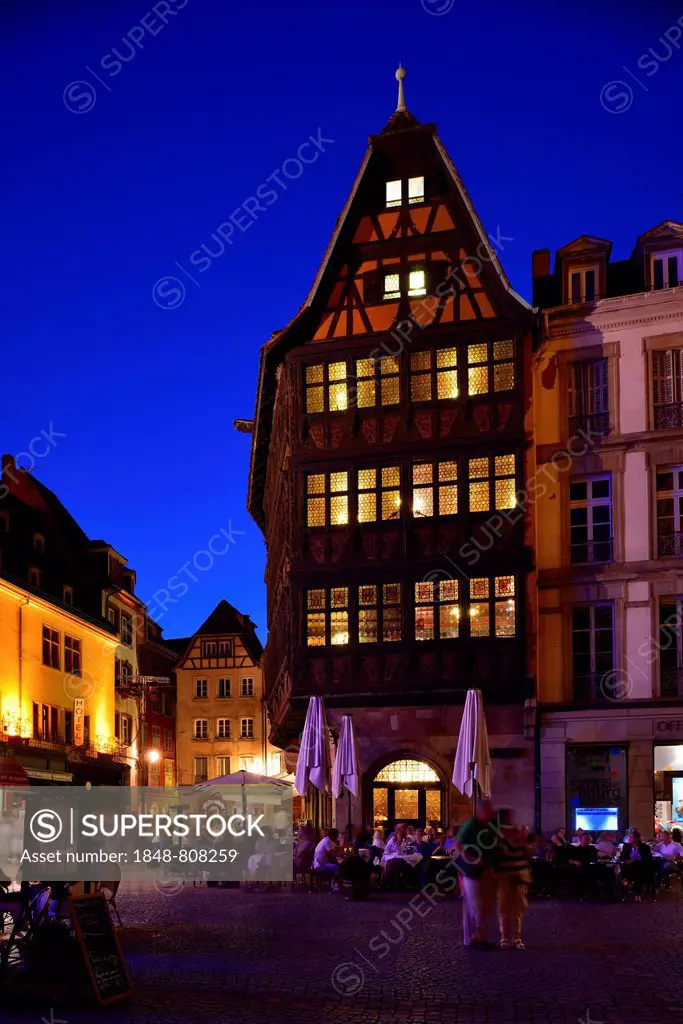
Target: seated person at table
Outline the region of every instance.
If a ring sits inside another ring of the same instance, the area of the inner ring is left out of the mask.
[[[602,832],[599,838],[595,845],[598,853],[599,862],[612,861],[618,851],[618,847],[615,841],[615,833],[611,832]]]
[[[592,893],[595,887],[596,876],[594,870],[598,860],[598,853],[596,847],[592,844],[590,834],[582,831],[579,844],[570,848],[568,854],[568,864],[573,873],[573,877],[577,890],[582,898]]]
[[[338,860],[339,848],[338,844],[339,834],[337,829],[332,828],[327,831],[327,835],[318,843],[315,849],[313,863],[314,870],[316,874],[330,878],[333,883],[339,878],[340,870]]]
[[[550,848],[550,859],[560,865],[566,864],[567,859],[567,853],[570,844],[567,835],[567,830],[563,827],[559,827],[551,837],[550,842],[552,844]]]
[[[528,836],[532,851],[531,871],[533,886],[537,893],[544,895],[550,895],[555,889],[556,873],[550,859],[551,855],[550,843],[540,832],[537,836]]]
[[[680,874],[683,855],[683,846],[678,842],[674,842],[672,836],[666,831],[662,831],[660,841],[656,844],[655,851],[659,856],[655,858],[655,862],[658,878],[667,886],[669,877],[673,874]]]
[[[445,837],[442,844],[445,850],[450,853],[454,852],[457,840],[456,837],[456,829],[452,826],[447,829]]]
[[[639,832],[635,829],[630,831],[627,839],[623,844],[619,857],[621,865],[621,872],[622,884],[632,883],[636,903],[640,902],[644,886],[653,882],[654,872],[652,853],[649,846],[643,842]]]
[[[406,851],[406,826],[402,824],[397,824],[393,833],[388,840],[383,854],[382,863],[385,875],[385,883],[390,886],[404,887],[411,872],[408,864],[401,858]]]
[[[357,826],[353,828],[352,841],[352,847],[356,852],[362,849],[370,850],[372,847],[372,837],[369,830],[366,826]]]
[[[316,831],[310,824],[306,823],[301,829],[293,850],[294,874],[304,874],[312,870],[315,850],[317,843],[317,836]]]

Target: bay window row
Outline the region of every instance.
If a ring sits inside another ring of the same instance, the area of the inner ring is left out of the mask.
[[[352,407],[365,408],[400,404],[402,379],[407,376],[406,390],[412,403],[457,399],[460,395],[473,396],[512,390],[515,386],[514,341],[510,340],[488,340],[459,347],[448,347],[411,352],[406,366],[397,355],[382,355],[353,359],[344,359],[306,365],[304,372],[306,413],[338,412]]]
[[[514,452],[452,460],[422,461],[406,466],[397,465],[324,472],[306,473],[306,523],[308,527],[343,526],[353,522],[365,523],[400,519],[404,497],[403,488],[405,484],[409,501],[408,515],[417,518],[453,515],[468,508],[471,513],[510,509],[516,507],[516,457]]]
[[[365,584],[354,586],[311,588],[305,591],[306,646],[346,646],[350,644],[389,643],[413,638],[418,641],[467,637],[514,637],[516,633],[516,588],[514,575],[463,579],[422,580],[413,584],[409,594],[401,583]]]

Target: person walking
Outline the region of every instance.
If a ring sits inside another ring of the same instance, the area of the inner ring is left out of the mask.
[[[494,851],[499,839],[499,832],[495,825],[495,814],[490,800],[483,800],[478,803],[474,816],[461,827],[454,850],[457,858],[456,863],[462,879],[463,909],[463,934],[465,945],[473,949],[494,948],[494,944],[487,939],[493,913],[495,896],[493,866]]]
[[[499,812],[500,840],[495,848],[494,871],[497,890],[500,932],[500,948],[525,950],[521,934],[523,918],[527,905],[527,893],[531,878],[531,850],[526,830],[514,824],[511,810],[504,809]]]

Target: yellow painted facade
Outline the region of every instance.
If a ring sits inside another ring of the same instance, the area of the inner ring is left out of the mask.
[[[58,745],[65,745],[68,715],[73,715],[75,698],[85,699],[84,714],[89,721],[90,746],[100,753],[111,753],[115,750],[114,727],[114,661],[117,639],[105,630],[69,611],[25,591],[0,577],[0,731],[4,736],[42,739],[41,728],[45,707],[51,735],[56,735]],[[67,637],[80,641],[81,675],[65,671],[65,641]],[[44,626],[52,631],[55,668],[45,664],[43,633]]]
[[[208,636],[203,634],[193,638],[184,657],[177,665],[177,704],[176,747],[179,785],[189,785],[243,769],[256,774],[278,776],[285,767],[281,762],[282,752],[268,743],[264,717],[262,670],[245,648],[239,635]],[[216,657],[207,657],[206,643],[216,644]],[[219,644],[230,644],[230,654],[221,656]],[[253,696],[243,695],[243,690],[253,690]],[[228,722],[229,737],[223,735]]]

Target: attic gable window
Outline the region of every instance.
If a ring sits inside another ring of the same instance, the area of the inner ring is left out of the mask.
[[[683,282],[683,254],[680,250],[671,252],[659,252],[651,255],[651,287],[655,290],[677,287]]]
[[[390,181],[386,182],[386,208],[400,206],[402,201],[402,182],[399,178],[399,180]]]
[[[400,298],[400,275],[397,273],[391,273],[384,276],[384,289],[383,296],[385,300]]]
[[[408,178],[408,199],[410,204],[422,203],[424,200],[425,191],[424,184],[424,176],[420,176],[416,177]]]
[[[407,179],[399,179],[386,182],[385,203],[387,208],[400,207],[403,203],[404,195],[407,195],[408,203],[411,205],[423,203],[425,198],[425,180],[424,176],[415,176]]]
[[[412,297],[422,296],[426,295],[426,277],[424,269],[416,269],[409,272],[408,285],[408,295]]]

